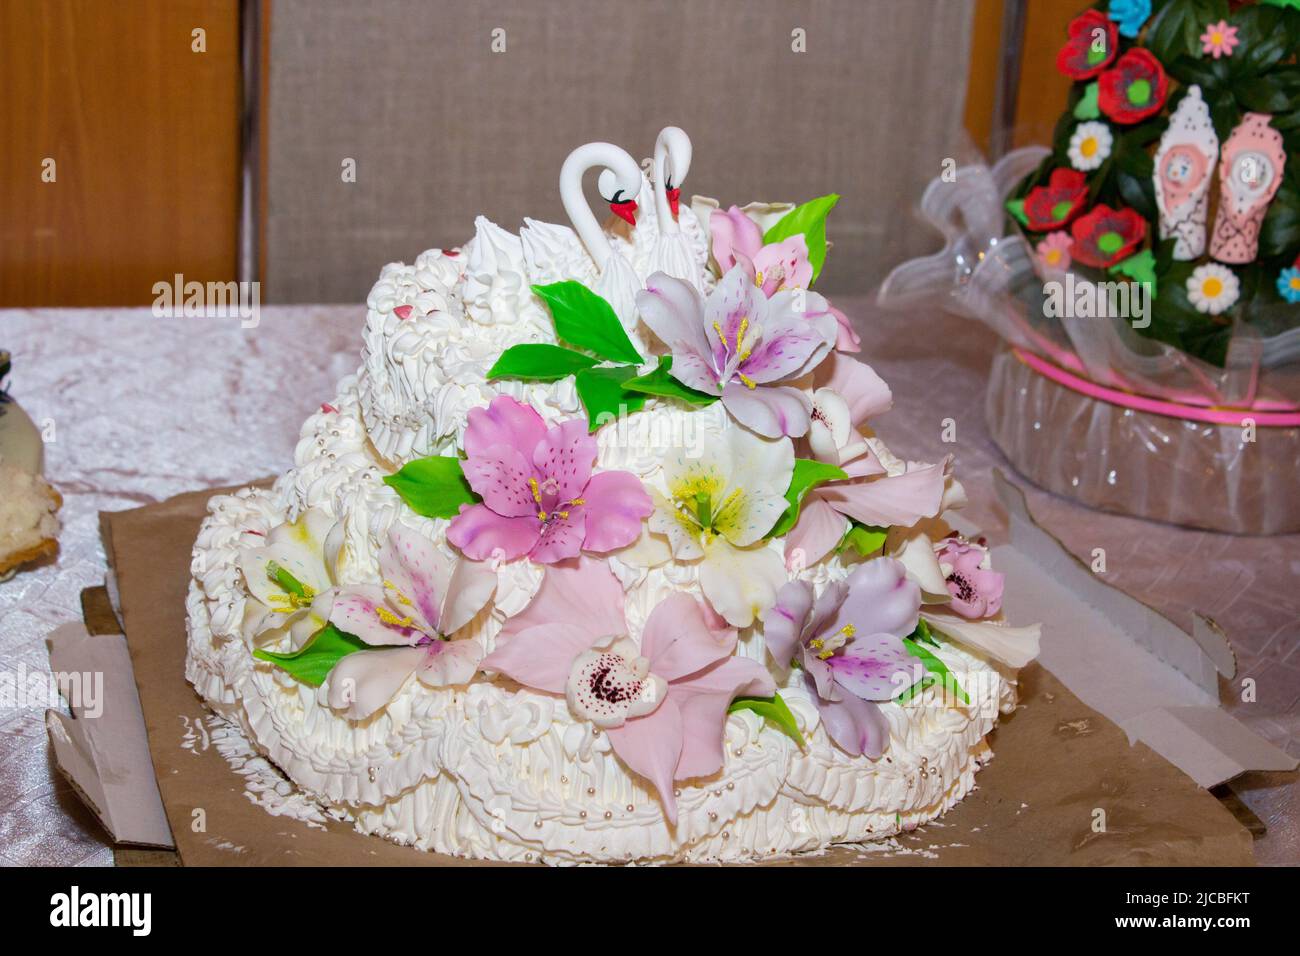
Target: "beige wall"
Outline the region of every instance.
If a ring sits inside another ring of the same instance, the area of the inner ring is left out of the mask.
[[[385,261],[410,260],[426,247],[464,242],[479,211],[514,230],[523,216],[563,221],[555,183],[568,150],[587,140],[609,139],[643,158],[663,125],[681,125],[693,138],[695,160],[683,193],[702,193],[742,204],[754,198],[803,200],[833,190],[845,196],[828,229],[835,246],[821,285],[830,292],[869,289],[894,263],[939,245],[911,214],[922,187],[958,149],[968,62],[972,0],[639,0],[537,0],[530,2],[411,0],[273,0],[271,37],[265,294],[270,301],[360,301]],[[791,30],[806,30],[807,53],[791,52]],[[505,29],[507,52],[491,52],[492,30]],[[356,160],[357,182],[341,182],[343,159]]]

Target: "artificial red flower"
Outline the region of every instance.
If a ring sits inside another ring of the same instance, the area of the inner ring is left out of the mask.
[[[1129,257],[1145,239],[1148,223],[1132,208],[1112,209],[1102,203],[1072,223],[1071,232],[1074,242],[1071,255],[1075,261],[1099,268],[1107,268]]]
[[[1114,67],[1102,74],[1099,80],[1098,104],[1101,110],[1107,117],[1120,124],[1136,123],[1156,113],[1164,106],[1168,93],[1168,78],[1159,60],[1145,48],[1132,48],[1117,61]]]
[[[1034,187],[1026,197],[1023,209],[1029,228],[1036,232],[1047,232],[1061,228],[1076,216],[1082,209],[1089,193],[1084,172],[1061,167],[1052,171],[1047,185]]]
[[[1057,67],[1060,72],[1074,80],[1086,80],[1095,76],[1108,66],[1115,57],[1118,47],[1117,24],[1100,11],[1090,9],[1074,19],[1068,29],[1069,39],[1057,56]]]

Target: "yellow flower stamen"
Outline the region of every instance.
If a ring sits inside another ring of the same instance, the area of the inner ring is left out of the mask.
[[[743,373],[737,372],[737,376],[748,389],[754,389],[757,387],[757,383],[749,377]]]
[[[404,628],[410,627],[413,621],[412,617],[399,618],[392,612],[384,607],[380,606],[375,608],[375,612],[378,617],[385,625]]]
[[[407,596],[392,582],[388,580],[383,580],[383,587],[388,590],[392,591],[399,603],[406,605],[413,605],[412,600]]]

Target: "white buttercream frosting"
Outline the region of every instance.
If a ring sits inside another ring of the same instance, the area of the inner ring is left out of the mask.
[[[382,479],[412,458],[448,451],[460,443],[469,410],[505,393],[533,406],[549,425],[582,412],[571,380],[554,383],[487,382],[486,373],[504,348],[523,341],[555,341],[547,313],[528,290],[524,242],[480,218],[474,239],[455,254],[431,249],[410,265],[386,265],[368,299],[361,369],[341,382],[337,398],[304,422],[292,469],[271,488],[215,497],[195,546],[190,589],[187,677],[215,711],[237,722],[251,743],[315,801],[347,814],[361,830],[427,850],[478,858],[569,863],[592,861],[744,860],[883,838],[933,819],[970,792],[977,768],[992,755],[983,738],[1015,701],[1013,686],[993,664],[948,643],[935,651],[958,677],[972,702],[881,704],[891,734],[882,758],[850,757],[831,742],[800,679],[791,675],[781,691],[805,735],[803,747],[751,711],[734,712],[725,723],[725,766],[713,777],[680,783],[678,824],[671,828],[649,783],[628,771],[593,724],[574,716],[564,699],[481,675],[468,686],[435,689],[409,678],[388,705],[363,722],[352,721],[330,708],[323,693],[254,658],[242,628],[246,594],[235,560],[277,525],[317,508],[338,521],[340,584],[373,582],[379,549],[395,521],[419,531],[450,557],[445,520],[415,516]],[[730,426],[720,403],[698,411],[650,399],[645,409],[599,431],[598,469],[626,469],[662,492],[661,461],[669,447],[707,448]],[[671,592],[701,593],[698,566],[671,562],[648,570],[613,557],[609,564],[625,589],[629,636],[638,639],[651,609]],[[541,583],[542,569],[525,561],[500,565],[491,610],[478,616],[463,634],[489,651],[503,620],[525,608]],[[848,567],[836,556],[800,574],[818,585],[847,575]],[[742,629],[737,652],[762,662],[765,653],[760,632]],[[284,650],[286,638],[273,631],[255,638],[261,646]],[[892,472],[902,467],[874,437],[871,445]]]

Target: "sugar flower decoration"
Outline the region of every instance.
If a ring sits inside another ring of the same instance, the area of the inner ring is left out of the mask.
[[[1136,47],[1127,51],[1112,68],[1105,71],[1099,78],[1098,104],[1102,112],[1113,121],[1125,125],[1137,123],[1159,112],[1167,99],[1169,84],[1168,78],[1159,60],[1145,48]]]
[[[382,584],[348,586],[335,598],[329,622],[378,649],[348,654],[335,665],[328,677],[329,704],[356,720],[364,719],[386,705],[411,675],[430,688],[468,683],[474,676],[483,650],[473,639],[452,640],[448,638],[469,623],[487,603],[495,590],[496,576],[486,565],[446,558],[427,537],[394,524],[378,557]]]
[[[1070,251],[1073,245],[1073,240],[1067,232],[1057,231],[1047,235],[1035,248],[1036,255],[1042,268],[1047,271],[1064,271],[1068,269],[1071,263]]]
[[[809,260],[806,241],[800,234],[780,242],[764,245],[762,231],[757,223],[733,204],[727,211],[715,210],[710,214],[710,232],[713,255],[723,275],[739,265],[750,279],[769,297],[778,291],[809,287],[813,277],[813,268]]]
[[[1087,80],[1100,74],[1114,59],[1118,48],[1117,24],[1098,10],[1088,10],[1074,19],[1068,27],[1068,40],[1057,56],[1057,69],[1072,80]]]
[[[291,650],[298,650],[327,623],[336,589],[336,568],[338,544],[331,534],[336,521],[321,509],[307,509],[295,522],[281,524],[271,530],[262,545],[243,551],[237,561],[249,593],[242,628],[245,638],[251,640],[273,630],[288,628]]]
[[[1117,23],[1119,32],[1123,36],[1130,39],[1136,38],[1146,21],[1150,18],[1152,9],[1151,0],[1110,0],[1108,11],[1109,18]]]
[[[1216,263],[1207,263],[1194,269],[1186,284],[1188,298],[1199,312],[1217,316],[1229,309],[1237,302],[1240,292],[1239,278],[1228,268]]]
[[[1088,188],[1085,173],[1071,169],[1057,168],[1052,171],[1047,184],[1034,187],[1026,196],[1023,209],[1029,228],[1036,232],[1046,232],[1062,228],[1079,214],[1087,200]]]
[[[1069,141],[1068,154],[1071,164],[1076,170],[1089,171],[1096,169],[1110,156],[1113,144],[1113,138],[1109,127],[1104,123],[1093,121],[1079,123]]]
[[[733,626],[746,627],[774,600],[777,588],[787,579],[780,555],[762,540],[789,506],[784,496],[793,475],[794,455],[790,439],[764,440],[741,428],[732,426],[719,441],[694,456],[684,449],[667,453],[662,466],[666,494],[654,494],[655,510],[648,523],[649,531],[667,540],[667,551],[679,562],[698,562],[701,589],[712,607]],[[668,553],[650,557],[645,563],[661,563]]]
[[[796,524],[785,537],[786,564],[810,566],[829,554],[850,528],[850,519],[872,526],[909,525],[939,512],[946,483],[944,465],[907,464],[904,473],[891,475],[866,443],[859,429],[870,418],[887,410],[893,400],[888,386],[867,365],[837,353],[821,367],[815,377],[813,424],[807,440],[814,458],[842,468],[849,478],[820,484],[805,494]]]
[[[776,690],[771,676],[761,663],[733,654],[738,635],[695,597],[679,593],[668,596],[650,612],[638,642],[631,637],[623,613],[624,593],[613,573],[597,562],[586,557],[547,569],[539,591],[525,610],[507,621],[483,665],[533,689],[564,696],[572,715],[605,732],[615,754],[633,771],[648,780],[659,793],[670,824],[678,821],[673,781],[713,775],[724,765],[723,738],[728,706],[736,696],[772,696]]]
[[[951,597],[950,607],[964,618],[979,619],[996,615],[1000,612],[1004,585],[1004,574],[992,570],[989,549],[981,542],[972,542],[959,535],[954,534],[936,545],[937,558]]]
[[[1282,298],[1289,303],[1295,304],[1300,302],[1300,267],[1294,266],[1281,270],[1277,280],[1277,289]]]
[[[888,743],[889,725],[875,702],[891,700],[923,675],[902,641],[917,627],[921,597],[919,586],[908,578],[901,563],[884,557],[864,562],[843,581],[828,583],[817,597],[807,581],[792,581],[781,588],[775,606],[764,616],[763,635],[767,650],[782,673],[795,665],[802,670],[805,684],[832,741],[850,755],[879,759]]]
[[[1240,41],[1237,35],[1239,29],[1223,20],[1218,22],[1207,25],[1205,32],[1200,37],[1203,54],[1212,55],[1216,60],[1223,56],[1232,56],[1234,50]]]
[[[1145,239],[1148,223],[1131,208],[1112,209],[1104,204],[1099,204],[1088,213],[1075,221],[1071,227],[1074,260],[1098,268],[1107,268],[1130,256]]]
[[[805,290],[776,292],[769,300],[752,283],[741,266],[735,266],[722,279],[706,301],[690,284],[658,272],[647,278],[645,290],[637,293],[637,306],[645,322],[673,353],[672,376],[687,387],[720,397],[724,408],[741,424],[765,437],[802,436],[809,427],[810,402],[800,389],[782,384],[807,374],[819,365],[837,341],[838,327],[823,296]]]
[[[652,502],[637,477],[630,472],[613,470],[592,474],[598,446],[585,420],[576,419],[548,428],[535,410],[507,396],[497,396],[487,408],[470,409],[464,442],[467,457],[463,469],[469,485],[484,500],[466,507],[451,522],[446,538],[469,558],[511,560],[524,556],[543,564],[575,557],[582,551],[606,552],[625,546],[640,536],[642,520],[652,512]]]

